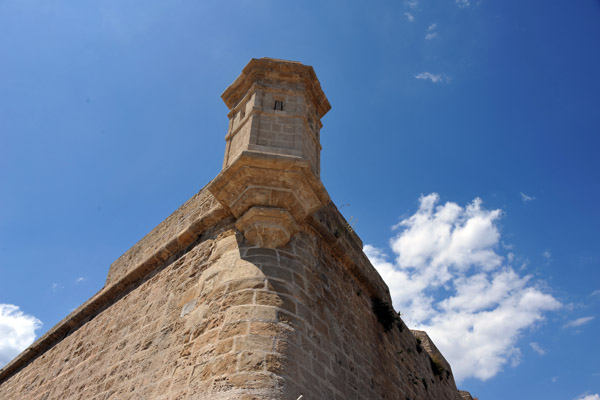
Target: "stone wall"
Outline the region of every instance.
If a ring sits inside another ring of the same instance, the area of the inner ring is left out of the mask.
[[[26,353],[0,372],[0,399],[296,399],[302,394],[306,400],[355,399],[461,399],[448,368],[436,372],[429,354],[393,312],[388,331],[374,311],[374,298],[380,308],[390,301],[386,286],[363,254],[359,240],[332,204],[315,213],[286,246],[279,249],[266,249],[249,245],[234,227],[234,219],[219,213],[208,192],[202,191],[115,263],[112,283],[102,291],[113,290],[99,305],[82,307],[53,330],[62,334],[38,341],[36,354],[28,358]],[[148,247],[161,251],[172,250],[165,260],[124,285],[126,278],[154,257]],[[220,215],[190,243],[176,239],[209,216]]]
[[[469,399],[469,393],[457,391],[450,366],[424,332],[408,330],[392,307],[388,288],[362,251],[362,243],[330,199],[319,177],[319,120],[331,108],[311,67],[295,62],[272,59],[253,59],[222,97],[231,111],[224,171],[111,265],[104,288],[63,320],[0,371],[0,399],[85,399],[100,400],[135,399],[211,399],[344,400],[348,399],[451,400]]]
[[[244,256],[265,271],[274,291],[284,300],[285,309],[279,311],[279,321],[289,321],[290,329],[276,341],[277,348],[284,357],[283,379],[284,377],[284,399],[295,399],[302,395],[307,399],[454,399],[460,399],[450,371],[433,374],[429,353],[420,349],[416,339],[400,320],[396,319],[387,331],[373,311],[373,301],[366,286],[362,285],[320,237],[312,231],[296,234],[289,245],[282,249],[260,249],[260,256]],[[382,303],[390,302],[386,293],[380,293]]]

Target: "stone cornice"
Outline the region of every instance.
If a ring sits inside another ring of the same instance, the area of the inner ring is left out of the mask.
[[[313,68],[298,62],[273,59],[271,58],[262,58],[260,59],[252,59],[246,66],[238,77],[224,92],[221,96],[227,107],[231,109],[235,107],[257,80],[267,79],[276,71],[276,79],[282,81],[294,82],[304,84],[308,94],[312,99],[316,107],[318,117],[321,118],[332,108],[320,85]]]

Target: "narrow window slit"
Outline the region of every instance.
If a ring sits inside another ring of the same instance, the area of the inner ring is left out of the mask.
[[[275,101],[274,110],[278,110],[282,111],[283,109],[283,102],[281,101]]]

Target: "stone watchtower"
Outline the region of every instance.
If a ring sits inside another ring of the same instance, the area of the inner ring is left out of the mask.
[[[112,264],[104,287],[0,371],[0,399],[177,399],[308,400],[354,399],[449,400],[470,399],[469,393],[457,391],[449,365],[425,333],[408,330],[392,307],[387,287],[362,251],[362,244],[331,201],[320,179],[320,119],[331,109],[312,67],[295,62],[265,58],[252,60],[222,96],[230,111],[223,170],[217,177]]]
[[[286,244],[292,235],[300,229],[299,224],[328,201],[328,196],[319,178],[320,168],[320,139],[321,119],[331,108],[322,90],[312,67],[298,63],[264,58],[251,60],[241,74],[222,96],[230,111],[228,115],[230,119],[223,170],[207,188],[237,219],[236,226],[251,244],[269,248],[276,248]]]

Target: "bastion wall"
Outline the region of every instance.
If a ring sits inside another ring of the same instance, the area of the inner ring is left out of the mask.
[[[452,400],[469,399],[469,393],[457,391],[450,366],[425,332],[409,330],[392,307],[388,288],[362,251],[363,244],[332,202],[319,178],[319,119],[331,108],[311,67],[295,62],[271,59],[253,59],[222,96],[231,111],[224,169],[218,176],[112,264],[104,287],[0,371],[0,399],[82,399],[101,400],[142,399],[181,400],[186,399],[301,400]],[[273,123],[264,122],[273,115],[281,119],[285,135],[277,136]],[[277,138],[259,145],[257,140],[270,132]],[[248,135],[235,139],[248,126]]]
[[[389,304],[387,288],[361,251],[361,243],[331,203],[319,211],[287,245],[279,249],[267,249],[249,245],[206,189],[194,197],[123,256],[118,263],[120,274],[115,273],[102,291],[60,324],[73,326],[59,338],[43,337],[37,343],[37,354],[28,359],[26,351],[0,372],[0,399],[296,399],[301,395],[306,399],[460,399],[449,368],[434,373],[430,356],[398,318],[387,332],[373,310],[373,297]],[[188,245],[181,238],[183,232],[211,217],[213,223]],[[79,316],[96,299],[115,286],[120,288],[88,315]],[[144,274],[135,271],[159,256],[148,249],[162,253],[163,262],[158,261]],[[318,231],[330,232],[329,239]]]

